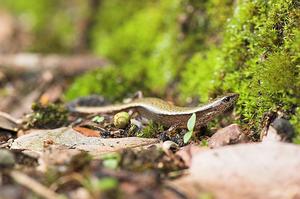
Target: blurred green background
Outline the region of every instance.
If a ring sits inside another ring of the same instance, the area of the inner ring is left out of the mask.
[[[0,14],[6,13],[14,17],[17,25],[25,36],[20,41],[19,51],[46,53],[72,54],[77,53],[92,53],[106,58],[112,62],[111,67],[88,72],[74,80],[64,95],[67,100],[90,94],[100,94],[113,101],[117,101],[132,94],[138,90],[142,90],[146,96],[174,97],[179,103],[184,104],[194,99],[204,102],[209,99],[228,92],[235,92],[240,94],[240,98],[236,108],[237,122],[247,125],[248,129],[256,132],[259,128],[265,114],[271,112],[281,112],[286,118],[290,120],[299,132],[300,128],[300,78],[299,73],[300,67],[300,4],[298,0],[160,0],[130,0],[126,1],[118,0],[67,0],[63,1],[53,0],[0,0]],[[300,138],[295,138],[295,142],[300,142]]]

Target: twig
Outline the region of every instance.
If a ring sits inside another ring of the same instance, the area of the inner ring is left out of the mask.
[[[10,175],[16,182],[25,187],[31,190],[42,197],[46,198],[47,199],[55,199],[60,198],[62,197],[58,194],[49,189],[32,178],[25,174],[21,172],[17,171],[12,171],[11,170]]]
[[[5,118],[6,119],[14,125],[20,124],[22,122],[20,120],[16,119],[7,113],[0,111],[0,117]]]
[[[38,72],[48,70],[54,71],[58,73],[71,76],[82,73],[84,71],[97,68],[107,66],[108,62],[102,58],[94,56],[81,54],[77,55],[69,56],[53,55],[55,54],[46,55],[30,53],[20,53],[16,54],[0,54],[0,69],[7,71],[11,71],[19,73],[28,72]]]

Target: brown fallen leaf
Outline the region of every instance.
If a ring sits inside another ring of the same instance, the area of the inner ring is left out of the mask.
[[[48,130],[31,130],[25,135],[21,136],[15,140],[12,144],[11,149],[26,149],[34,151],[42,151],[44,148],[44,144],[45,140],[52,140],[54,144],[59,145],[63,145],[73,149],[77,149],[89,152],[93,155],[97,155],[109,152],[114,152],[126,148],[131,148],[150,145],[158,143],[158,139],[150,139],[133,137],[121,138],[107,138],[87,137],[77,132],[69,127],[65,127],[61,128]]]
[[[90,137],[100,137],[100,136],[99,132],[88,128],[77,126],[78,127],[73,127],[74,130],[80,133],[85,136]]]
[[[191,183],[196,183],[208,191],[214,194],[214,198],[231,199],[241,198],[246,199],[254,198],[259,199],[300,198],[300,176],[299,172],[300,166],[300,147],[293,144],[274,142],[269,143],[247,144],[242,144],[227,146],[221,148],[204,151],[194,156],[192,161],[192,165],[190,170]]]

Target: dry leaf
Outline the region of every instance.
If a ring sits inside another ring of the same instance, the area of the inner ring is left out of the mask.
[[[99,132],[88,128],[77,126],[78,127],[74,127],[73,129],[78,132],[85,136],[90,137],[100,137],[100,136]]]
[[[299,172],[300,166],[300,147],[294,144],[280,143],[273,143],[245,144],[233,145],[211,150],[204,151],[194,156],[192,161],[191,172],[191,176],[194,182],[196,182],[207,190],[213,192],[217,198],[227,199],[228,198],[233,199],[238,198],[249,199],[247,198],[265,199],[270,198],[274,199],[291,198],[300,198],[300,176]]]
[[[35,151],[43,151],[44,147],[45,140],[52,140],[54,144],[67,146],[71,148],[87,151],[94,155],[115,151],[126,148],[132,148],[142,146],[151,145],[157,143],[159,139],[150,139],[133,137],[121,138],[107,138],[87,137],[77,132],[71,128],[67,127],[62,128],[47,130],[30,130],[28,134],[21,136],[15,140],[12,144],[11,149],[27,149]]]

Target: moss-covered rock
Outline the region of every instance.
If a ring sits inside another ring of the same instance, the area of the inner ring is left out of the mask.
[[[294,113],[294,107],[299,105],[299,64],[300,58],[299,56],[300,46],[294,46],[300,26],[300,4],[293,0],[283,1],[270,1],[242,1],[237,4],[234,15],[228,24],[225,38],[223,46],[223,51],[221,62],[225,76],[216,86],[220,87],[224,90],[230,90],[240,93],[240,100],[238,104],[238,111],[241,115],[241,121],[244,123],[254,122],[255,126],[257,127],[264,113],[271,110],[276,111],[280,110],[289,115]]]
[[[187,67],[182,76],[181,89],[184,96],[188,96],[189,94],[198,95],[205,99],[207,95],[207,90],[213,96],[226,92],[235,92],[240,94],[240,99],[237,106],[237,111],[241,116],[239,121],[257,132],[264,114],[271,111],[275,112],[278,111],[283,112],[285,117],[291,118],[297,130],[300,131],[298,123],[300,119],[298,111],[295,108],[300,106],[299,96],[300,92],[299,81],[300,47],[299,43],[300,11],[300,3],[294,0],[282,1],[267,0],[269,1],[258,0],[256,1],[239,1],[234,8],[233,16],[229,19],[225,28],[224,40],[221,46],[221,50],[213,55],[214,50],[202,51],[202,56],[196,55],[188,62]],[[215,75],[211,74],[215,71]]]

